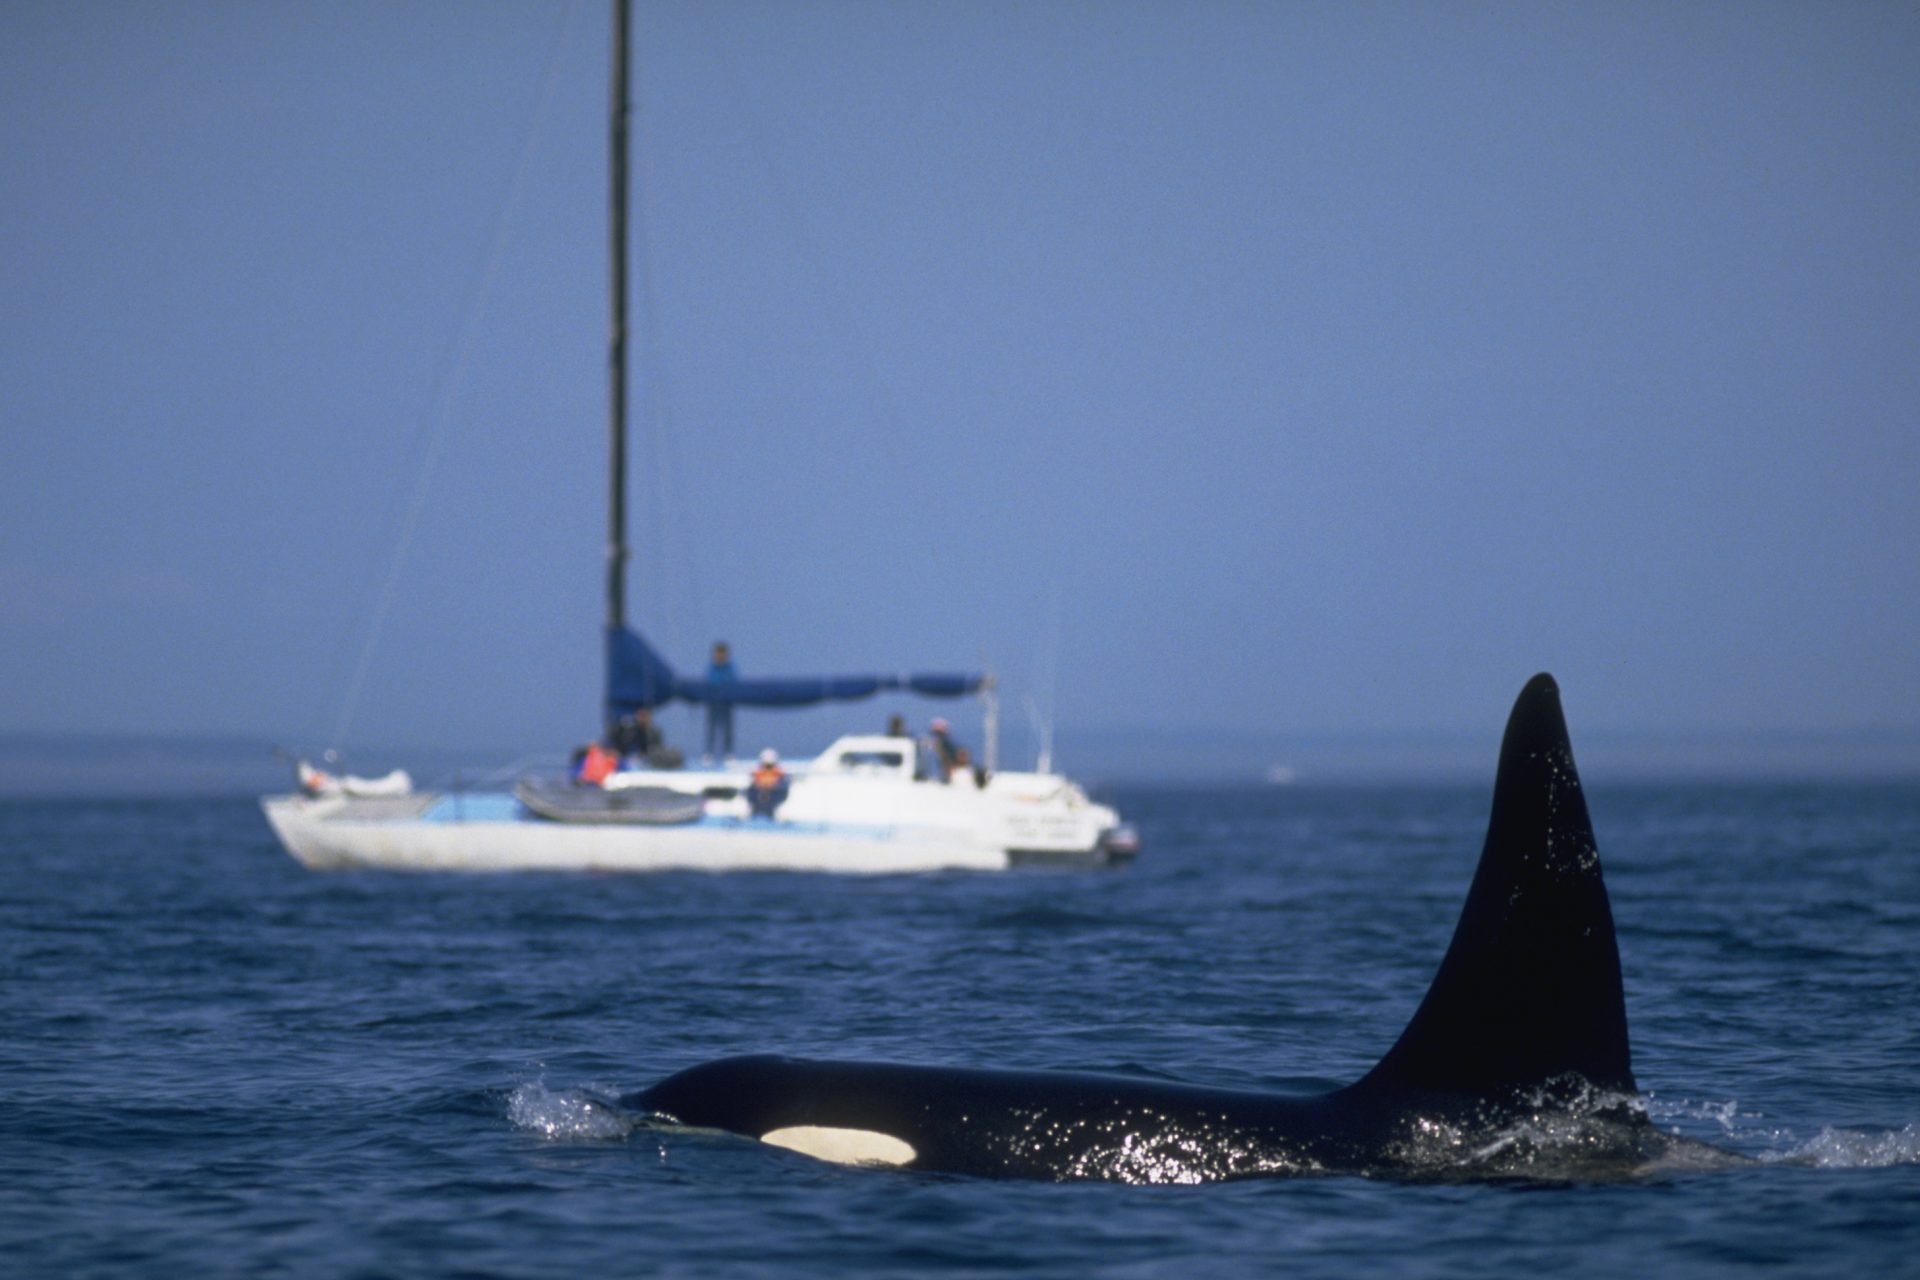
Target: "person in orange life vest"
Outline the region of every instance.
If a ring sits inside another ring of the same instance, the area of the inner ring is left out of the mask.
[[[775,812],[788,796],[790,784],[787,775],[780,767],[778,753],[770,748],[761,752],[758,765],[752,775],[747,797],[752,817],[771,819],[775,817]]]
[[[619,767],[619,757],[615,752],[596,742],[588,746],[580,756],[574,776],[575,782],[584,785],[603,785]]]

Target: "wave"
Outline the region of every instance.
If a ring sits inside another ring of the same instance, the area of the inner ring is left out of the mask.
[[[1762,1154],[1762,1162],[1830,1169],[1882,1168],[1900,1165],[1920,1164],[1920,1125],[1910,1123],[1897,1130],[1883,1129],[1823,1127],[1816,1135],[1785,1151]]]
[[[1113,918],[1084,911],[1047,904],[1039,904],[991,912],[982,916],[978,922],[983,929],[1049,932],[1065,932],[1114,926],[1116,922]]]
[[[507,1097],[507,1118],[515,1127],[555,1142],[593,1142],[625,1139],[639,1126],[641,1119],[622,1110],[616,1103],[590,1089],[549,1090],[542,1079],[518,1085]]]
[[[1676,1100],[1648,1097],[1649,1117],[1664,1125],[1712,1125],[1726,1141],[1756,1148],[1751,1160],[1768,1165],[1830,1169],[1882,1168],[1920,1163],[1920,1124],[1910,1123],[1898,1128],[1883,1126],[1823,1126],[1810,1137],[1770,1122],[1761,1113],[1741,1110],[1738,1100]]]

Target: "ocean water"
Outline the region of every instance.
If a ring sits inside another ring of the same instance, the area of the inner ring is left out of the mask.
[[[1027,1275],[1044,1276],[1920,1275],[1920,785],[1588,787],[1618,925],[1637,1075],[1658,1124],[1758,1159],[1757,1163],[1618,1183],[1398,1182],[1343,1176],[1183,1186],[998,1182],[843,1168],[729,1137],[639,1130],[592,1104],[711,1057],[759,1051],[948,1064],[1131,1072],[1228,1087],[1314,1092],[1358,1077],[1398,1036],[1447,944],[1484,832],[1489,787],[1120,791],[1111,796],[1144,834],[1142,859],[1121,872],[887,877],[312,874],[282,854],[250,800],[0,801],[0,1270],[11,1276]]]

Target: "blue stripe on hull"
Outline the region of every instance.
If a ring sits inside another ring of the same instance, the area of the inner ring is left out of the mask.
[[[774,821],[707,815],[694,822],[672,826],[674,832],[707,832],[718,833],[750,831],[758,835],[808,837],[830,836],[848,839],[890,840],[901,834],[898,827],[883,825]],[[396,821],[435,824],[500,823],[558,825],[532,815],[511,793],[477,793],[444,794],[417,817]],[[612,829],[618,829],[618,824],[607,824]]]

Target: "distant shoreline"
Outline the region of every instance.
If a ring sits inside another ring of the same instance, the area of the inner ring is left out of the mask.
[[[1250,788],[1475,783],[1491,778],[1497,744],[1467,733],[1258,735],[1200,730],[1115,729],[1062,736],[1056,756],[1063,769],[1093,785]],[[268,741],[237,735],[197,736],[0,733],[0,797],[99,797],[244,796],[290,790],[291,766]],[[1591,732],[1578,745],[1578,764],[1588,782],[1865,783],[1920,781],[1920,729],[1851,732],[1681,733]],[[390,749],[355,752],[350,768],[370,774],[405,766],[421,786],[498,784],[526,769],[558,766],[562,754]],[[1009,752],[1013,767],[1026,766],[1020,754]]]

